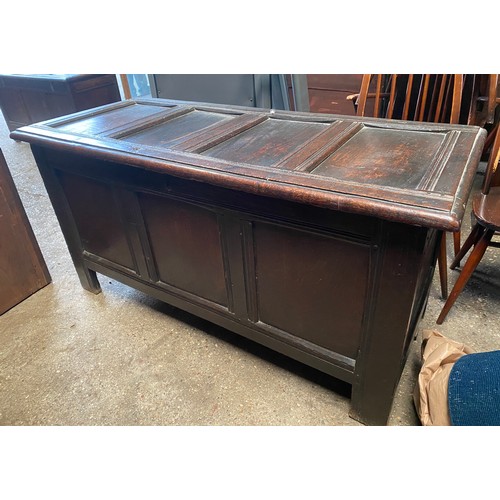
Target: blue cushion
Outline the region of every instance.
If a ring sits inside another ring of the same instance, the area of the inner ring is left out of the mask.
[[[448,386],[448,401],[451,423],[456,426],[495,426],[500,425],[500,351],[491,351],[493,352],[474,353],[463,356],[455,363],[451,371]]]

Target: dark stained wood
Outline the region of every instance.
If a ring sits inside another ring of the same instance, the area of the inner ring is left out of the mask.
[[[58,129],[64,132],[77,134],[86,132],[97,136],[102,134],[105,135],[117,133],[116,129],[120,130],[125,117],[128,122],[136,122],[139,127],[143,122],[146,117],[157,117],[154,115],[164,114],[164,109],[156,106],[126,105],[120,103],[113,107],[107,112],[103,111],[91,114],[87,119],[56,122]]]
[[[493,74],[489,76],[488,95],[487,108],[487,112],[486,123],[493,123],[494,119],[495,110],[499,102],[500,102],[499,97],[500,97],[498,89],[499,87],[499,74]]]
[[[369,412],[373,423],[382,422],[383,418],[390,410],[392,396],[396,388],[406,357],[408,344],[414,333],[415,322],[421,314],[428,290],[429,268],[433,269],[435,261],[429,261],[430,256],[435,257],[433,250],[437,244],[434,232],[430,232],[422,228],[411,228],[405,225],[383,224],[378,235],[380,248],[372,257],[374,261],[371,271],[374,275],[369,283],[371,300],[365,311],[365,329],[383,332],[383,341],[367,335],[363,336],[356,368],[356,381],[353,385],[351,415],[358,419]],[[427,290],[419,285],[422,280],[427,284]],[[425,250],[428,241],[431,252]],[[413,317],[409,312],[414,305]]]
[[[307,77],[309,89],[313,89],[329,91],[336,91],[351,92],[358,90],[362,80],[363,74],[337,74],[333,73],[331,74],[308,74]]]
[[[310,172],[339,147],[346,142],[358,132],[362,126],[357,123],[337,121],[323,130],[323,131],[304,145],[294,150],[276,164],[276,167],[299,171]]]
[[[30,142],[83,287],[97,294],[100,290],[96,273],[105,274],[352,384],[352,415],[366,424],[385,424],[407,352],[427,299],[442,231],[459,227],[484,142],[484,130],[469,126],[398,123],[389,120],[268,110],[163,100],[141,100],[105,107],[15,131],[10,136]]]
[[[132,121],[145,112],[154,114],[153,109],[163,109],[158,101],[171,108],[173,101],[158,100],[138,105],[132,102],[119,108],[111,105],[108,112],[100,108],[98,114],[92,111],[76,115],[62,125],[53,127],[41,125],[31,132],[29,126],[11,136],[20,139],[30,137],[30,141],[40,144],[52,143],[53,147],[93,154],[98,151],[100,158],[119,161],[127,155],[127,161],[142,167],[147,156],[148,168],[183,177],[187,177],[245,191],[299,201],[306,200],[318,206],[329,207],[341,204],[344,210],[359,213],[378,213],[381,217],[400,222],[425,225],[456,231],[463,213],[463,199],[475,170],[468,167],[464,172],[458,171],[466,161],[473,165],[485,132],[473,127],[458,127],[459,139],[438,161],[426,166],[433,172],[423,176],[428,180],[429,189],[397,189],[397,182],[379,185],[376,175],[363,178],[361,182],[345,181],[332,170],[326,175],[288,170],[283,161],[293,151],[299,151],[326,129],[335,118],[331,115],[292,113],[281,112],[281,119],[274,118],[272,112],[261,110],[261,114],[270,118],[248,130],[200,154],[193,154],[148,144],[148,135],[139,142],[128,142],[133,133],[116,142],[94,134],[105,134],[104,127],[115,128],[129,109]],[[406,139],[418,131],[420,138],[444,137],[443,133],[454,131],[453,125],[413,124],[363,118],[362,125],[387,131],[388,136],[397,131],[403,148]],[[389,155],[382,143],[376,142],[377,156]],[[157,128],[166,125],[161,122],[145,130],[154,135]],[[235,112],[236,107],[231,108],[218,106],[213,111]],[[82,130],[85,122],[90,135],[68,133]],[[345,122],[360,123],[355,117],[341,117]],[[362,138],[367,136],[363,126],[358,128]],[[296,140],[287,138],[286,133],[293,133]],[[284,124],[286,115],[294,118]],[[275,147],[266,146],[268,138]],[[264,159],[260,163],[258,157],[261,152]],[[464,184],[461,179],[462,175],[468,178]],[[147,108],[138,113],[137,107]],[[357,139],[355,134],[347,143]],[[255,113],[255,107],[246,110]],[[405,203],[395,207],[394,202]],[[472,150],[474,157],[467,158]],[[344,143],[340,141],[340,152]]]
[[[150,114],[145,114],[145,116],[141,116],[135,120],[125,123],[119,122],[115,128],[110,129],[107,127],[100,135],[107,137],[118,139],[131,134],[131,133],[136,134],[155,125],[184,115],[192,111],[194,108],[185,107],[181,108],[177,107],[170,107],[155,113],[154,111]]]
[[[352,240],[309,231],[302,231],[273,224],[253,223],[253,244],[255,264],[255,283],[256,305],[259,321],[271,325],[337,353],[352,359],[356,358],[363,327],[363,313],[367,296],[368,273],[371,248],[369,242]],[[332,335],[332,332],[349,332],[349,335]],[[344,287],[344,283],[350,283],[354,286]]]
[[[220,236],[220,231],[216,212],[191,204],[151,195],[144,194],[139,196],[139,202],[148,234],[159,281],[225,306],[229,305],[224,270],[223,247]],[[200,253],[200,245],[204,247]]]
[[[95,180],[69,174],[65,172],[58,172],[57,176],[68,201],[72,214],[79,229],[81,244],[83,251],[105,258],[133,272],[138,271],[125,234],[122,213],[117,205],[114,193],[113,187]]]
[[[500,160],[500,128],[498,128],[496,134],[492,150],[488,162],[484,181],[481,192],[473,199],[472,210],[476,222],[472,227],[471,232],[463,245],[458,251],[450,267],[454,269],[459,265],[460,261],[472,247],[474,247],[465,264],[456,282],[437,319],[437,324],[442,324],[460,294],[480,262],[484,254],[489,246],[498,246],[491,241],[493,236],[500,231],[500,171],[498,167]]]
[[[473,201],[473,209],[474,215],[477,219],[484,227],[498,231],[500,227],[498,215],[500,212],[500,187],[493,187],[488,191],[487,195],[478,195]]]
[[[203,133],[188,137],[187,139],[176,144],[177,148],[181,150],[196,153],[200,153],[220,144],[266,120],[267,118],[261,115],[243,114],[232,119],[227,122],[221,123],[219,127],[211,127]]]
[[[450,266],[451,269],[455,269],[459,264],[460,261],[474,245],[476,245],[479,240],[484,232],[485,227],[479,224],[475,224],[466,240],[454,259]]]
[[[307,79],[310,111],[316,113],[329,113],[345,115],[356,115],[355,105],[350,97],[359,91],[363,75],[361,74],[308,74]],[[288,75],[288,89],[289,97],[293,110],[293,95],[290,75]],[[367,108],[373,108],[373,103],[369,103]]]
[[[256,164],[260,166],[271,166],[281,161],[300,145],[304,144],[327,128],[328,124],[318,123],[311,123],[288,120],[278,120],[269,118],[254,127],[203,152],[208,156],[241,163]]]
[[[438,258],[438,264],[440,283],[442,298],[446,299],[448,296],[447,266],[447,256],[446,237],[444,232],[443,234],[443,239],[441,244],[439,253]]]
[[[424,122],[437,121],[454,124],[467,123],[475,113],[475,97],[473,84],[476,75],[369,75],[364,75],[358,99],[358,115],[366,116],[366,107],[369,97],[374,97],[375,104],[372,112],[374,116],[385,116],[389,118],[399,118]],[[429,175],[431,171],[442,168],[443,163],[442,158],[447,156],[451,148],[450,143],[457,139],[450,133],[441,145],[440,150],[430,162],[432,163],[418,187],[422,189],[429,189],[429,184],[436,181],[437,176]],[[441,242],[442,247],[440,254],[439,263],[442,297],[447,299],[446,233]],[[460,247],[460,232],[455,229],[453,235],[455,255]],[[374,94],[368,94],[368,86],[375,81],[376,89]],[[390,94],[382,92],[390,87]],[[402,164],[401,159],[395,162],[398,166]],[[381,113],[381,109],[386,110],[385,114]],[[383,179],[383,173],[377,172]],[[388,102],[384,102],[384,98],[388,98]],[[387,162],[388,168],[391,162]]]
[[[401,139],[400,131],[365,127],[334,152],[313,171],[316,174],[326,176],[345,181],[355,181],[361,178],[368,179],[370,184],[388,186],[401,189],[416,189],[428,171],[433,159],[446,138],[446,134],[422,134],[418,132],[406,132],[404,144]],[[384,148],[377,147],[382,139],[384,143]]]
[[[459,295],[462,291],[481,260],[495,232],[494,230],[488,230],[490,229],[484,231],[479,239],[475,241],[473,250],[466,262],[437,320],[437,324],[442,324],[443,322]],[[455,263],[451,264],[455,267]]]
[[[121,100],[116,75],[111,74],[95,75],[52,75],[48,74],[44,75],[13,75],[1,74],[0,79],[0,107],[10,130],[26,125],[110,103]]]
[[[0,149],[0,314],[2,314],[51,282],[51,278],[28,219],[2,152]]]

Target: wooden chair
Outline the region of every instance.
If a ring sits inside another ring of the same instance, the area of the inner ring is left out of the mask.
[[[473,75],[477,77],[474,82],[473,99],[473,105],[470,118],[468,124],[484,127],[495,123],[495,115],[497,107],[500,102],[499,91],[499,74],[493,74],[491,75]],[[492,141],[491,133],[488,137],[488,142]]]
[[[492,241],[493,236],[500,231],[500,170],[498,166],[500,158],[500,127],[497,125],[493,146],[491,151],[481,192],[473,200],[473,214],[476,221],[466,241],[455,257],[450,268],[455,269],[460,261],[472,247],[474,247],[464,266],[437,320],[437,324],[442,324],[448,313],[481,260],[488,246],[500,247],[500,243]]]
[[[463,94],[466,79],[464,75],[396,75],[375,75],[367,74],[363,76],[360,93],[347,97],[353,101],[357,116],[367,116],[367,104],[369,99],[374,99],[373,110],[371,116],[392,119],[458,124],[461,116],[471,105],[471,98],[464,103]],[[446,299],[448,295],[447,254],[446,233],[443,233],[438,261],[442,299]],[[454,250],[455,254],[460,250],[460,232],[454,232]],[[373,87],[374,80],[375,84],[374,92],[369,92]]]
[[[346,97],[352,101],[357,116],[368,116],[417,121],[448,123],[459,123],[461,112],[465,103],[462,102],[465,75],[373,75],[369,74],[363,76],[360,92]],[[374,100],[373,108],[367,106],[368,102]]]

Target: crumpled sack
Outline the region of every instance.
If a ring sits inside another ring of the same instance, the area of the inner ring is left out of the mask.
[[[413,396],[414,403],[419,417],[423,425],[432,426],[447,426],[451,425],[448,403],[448,384],[451,370],[458,359],[467,354],[474,353],[470,347],[462,343],[451,340],[434,330],[423,330],[422,357],[423,363],[418,377]]]

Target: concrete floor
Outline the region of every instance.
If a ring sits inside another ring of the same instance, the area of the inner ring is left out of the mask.
[[[11,140],[4,119],[0,115],[0,147],[3,151],[52,277],[53,282],[0,317],[0,425],[178,425],[351,426],[362,425],[349,418],[349,386],[207,322],[160,302],[110,279],[100,276],[103,293],[96,296],[81,288],[56,219],[28,145]],[[476,351],[499,350],[500,251],[491,248],[442,326],[434,324],[444,302],[439,297],[438,275],[436,271],[425,316],[419,327],[419,336],[412,346],[396,395],[389,423],[392,427],[420,425],[413,405],[412,394],[419,369],[420,332],[425,328],[434,328],[450,338],[467,343]],[[449,290],[458,276],[458,271],[449,271]],[[468,208],[462,239],[468,232],[470,217]],[[448,257],[452,257],[452,239],[448,238]],[[483,177],[478,173],[475,188],[479,188]]]

